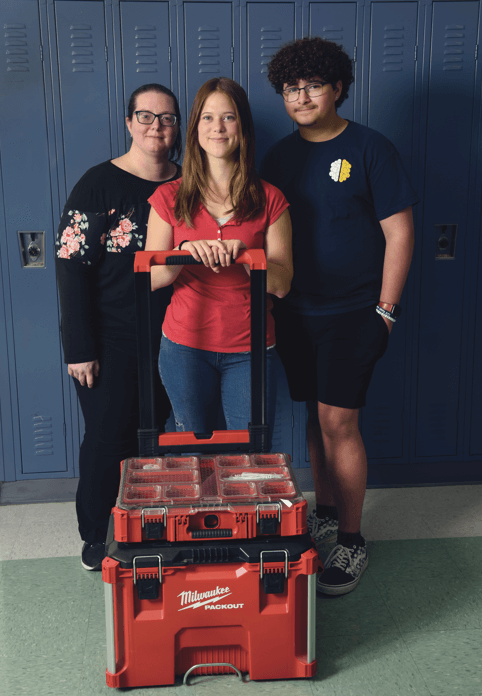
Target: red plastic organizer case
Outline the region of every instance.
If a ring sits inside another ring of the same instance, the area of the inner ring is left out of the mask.
[[[113,510],[115,541],[132,543],[163,540],[173,542],[219,538],[246,539],[267,535],[290,536],[303,534],[307,531],[306,520],[307,504],[298,488],[287,454],[242,454],[230,455],[142,458],[131,458],[123,462],[121,484],[116,506]]]

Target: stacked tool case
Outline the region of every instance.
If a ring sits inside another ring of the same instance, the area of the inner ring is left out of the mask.
[[[138,542],[150,540],[186,541],[219,537],[241,539],[253,538],[267,534],[288,536],[306,533],[306,503],[294,478],[288,456],[283,454],[254,454],[250,455],[220,455],[209,457],[188,457],[132,458],[123,462],[120,491],[116,506],[113,510],[114,522],[114,538],[120,542]]]
[[[107,640],[107,685],[118,688],[174,684],[176,675],[212,674],[248,672],[251,679],[283,679],[313,676],[316,672],[315,645],[316,574],[322,566],[306,526],[306,503],[298,487],[287,455],[267,453],[266,396],[266,262],[262,249],[242,253],[236,262],[251,264],[252,314],[252,420],[247,431],[217,431],[208,434],[174,433],[159,436],[153,418],[152,382],[145,378],[144,365],[152,365],[151,343],[144,330],[149,325],[150,266],[156,263],[191,263],[193,259],[178,252],[137,252],[135,265],[136,275],[145,277],[137,284],[138,338],[141,420],[139,433],[140,457],[124,460],[118,499],[111,516],[102,575],[105,585]]]

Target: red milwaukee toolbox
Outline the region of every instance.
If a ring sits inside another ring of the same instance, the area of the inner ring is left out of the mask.
[[[105,591],[107,638],[107,685],[118,688],[174,684],[176,675],[184,675],[185,684],[190,674],[222,674],[235,670],[239,676],[246,671],[252,680],[306,678],[316,674],[315,643],[316,572],[319,568],[319,559],[309,534],[251,540],[206,540],[203,545],[190,542],[124,544],[113,540],[114,523],[111,518],[102,573]]]
[[[219,455],[192,457],[133,458],[124,460],[119,494],[116,505],[113,509],[115,539],[120,542],[133,542],[166,540],[171,542],[201,540],[212,538],[246,539],[266,535],[289,536],[303,534],[307,531],[306,519],[307,503],[299,489],[286,454]]]

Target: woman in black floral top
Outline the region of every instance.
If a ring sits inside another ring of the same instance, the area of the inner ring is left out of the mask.
[[[126,123],[132,137],[131,149],[124,155],[93,167],[79,181],[69,196],[60,223],[56,244],[56,266],[61,308],[64,357],[76,388],[85,421],[85,434],[80,450],[80,476],[76,502],[80,534],[85,543],[82,550],[82,565],[89,570],[100,570],[109,516],[118,491],[121,459],[137,454],[138,405],[136,336],[133,263],[135,252],[144,248],[150,206],[147,201],[159,185],[178,178],[182,171],[175,162],[181,155],[180,113],[176,98],[171,91],[160,85],[153,84],[140,87],[130,98]],[[170,292],[162,289],[153,294],[153,332],[156,342],[153,354],[157,356],[164,313],[170,298]],[[158,419],[162,430],[171,408],[160,379],[158,386]]]

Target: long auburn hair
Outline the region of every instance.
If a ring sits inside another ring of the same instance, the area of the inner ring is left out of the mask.
[[[182,179],[179,189],[174,210],[177,221],[183,220],[189,228],[193,226],[192,218],[196,213],[201,202],[205,201],[205,193],[209,187],[206,165],[206,154],[199,144],[198,135],[198,124],[206,100],[213,92],[221,92],[230,98],[233,103],[239,128],[239,146],[236,160],[229,187],[229,195],[232,202],[231,211],[238,220],[248,220],[258,215],[266,204],[266,196],[260,179],[255,170],[255,141],[254,126],[247,96],[243,88],[231,79],[223,77],[209,79],[197,92],[191,110],[187,130],[185,153],[183,164]]]

